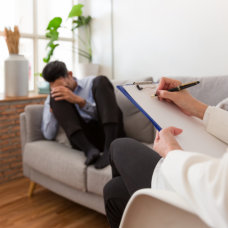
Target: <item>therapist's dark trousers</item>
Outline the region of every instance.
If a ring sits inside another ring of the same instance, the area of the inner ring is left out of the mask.
[[[123,120],[122,113],[120,109],[117,104],[113,86],[106,76],[97,76],[93,82],[92,91],[93,95],[96,105],[98,117],[97,121],[93,120],[86,122],[81,118],[74,104],[68,102],[64,100],[60,101],[56,101],[51,97],[50,105],[57,120],[60,125],[64,130],[73,147],[74,148],[79,149],[81,148],[77,148],[71,140],[71,136],[77,132],[82,130],[86,136],[89,141],[97,148],[102,152],[104,148],[104,143],[105,137],[103,127],[106,124],[118,124],[118,137],[124,137]]]
[[[135,140],[128,138],[123,138],[121,139],[117,139],[112,142],[110,149],[110,162],[112,169],[112,179],[105,185],[104,190],[104,198],[106,214],[111,228],[118,228],[120,224],[123,213],[127,203],[135,191],[145,188],[151,188],[151,182],[154,169],[161,157],[155,152],[151,149],[139,142]]]

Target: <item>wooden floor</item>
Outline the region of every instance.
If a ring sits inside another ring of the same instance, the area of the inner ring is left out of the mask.
[[[29,185],[29,180],[24,178],[0,185],[0,227],[7,228],[50,228],[54,227],[59,228],[107,228],[109,227],[105,216],[94,211],[74,203],[47,190],[39,186],[36,187],[35,193],[32,198],[27,198],[27,193]]]

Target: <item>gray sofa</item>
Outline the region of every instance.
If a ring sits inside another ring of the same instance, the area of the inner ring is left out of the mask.
[[[82,152],[70,148],[65,139],[63,141],[60,131],[55,141],[51,141],[45,140],[41,132],[41,126],[43,105],[30,105],[25,108],[25,112],[21,114],[20,118],[21,134],[21,141],[23,152],[23,169],[24,175],[34,182],[39,184],[52,191],[73,201],[102,213],[105,214],[102,194],[104,186],[111,177],[111,170],[109,166],[101,170],[97,170],[92,166],[87,167],[84,165],[85,157]],[[123,113],[125,129],[128,137],[132,137],[146,144],[151,147],[154,139],[154,128],[147,118],[140,112],[116,89],[116,95],[118,103]],[[197,86],[188,90],[197,98],[210,105],[215,105],[223,99],[228,97],[228,76],[219,76],[221,77],[197,78],[178,78],[183,82],[187,82],[200,79],[201,83]],[[127,81],[113,82],[114,85],[124,83]]]

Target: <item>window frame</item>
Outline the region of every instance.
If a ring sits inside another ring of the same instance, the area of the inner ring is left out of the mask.
[[[39,40],[47,40],[47,38],[43,35],[39,35],[38,32],[38,9],[37,4],[38,6],[38,0],[32,0],[33,4],[33,28],[33,33],[20,33],[20,38],[24,38],[31,39],[33,42],[33,63],[30,63],[33,65],[34,73],[35,74],[39,72],[39,65],[38,48],[38,44]],[[76,43],[75,34],[76,33],[72,32],[72,36],[71,38],[67,37],[59,37],[59,41],[64,41],[71,42],[72,46],[72,63],[73,71],[75,70],[76,56],[76,55],[74,51]],[[36,84],[35,80],[32,81],[34,81],[33,85],[33,89],[29,91],[34,92],[36,89]],[[4,32],[2,31],[0,31],[0,36],[3,36],[4,38]],[[74,2],[76,1],[72,0],[72,6],[76,3]],[[35,75],[32,76],[35,77]]]

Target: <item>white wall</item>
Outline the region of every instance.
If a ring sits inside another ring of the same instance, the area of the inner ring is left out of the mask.
[[[93,20],[92,21],[92,35],[93,57],[93,63],[97,63],[101,65],[100,70],[100,74],[106,75],[111,78],[112,78],[112,60],[113,62],[112,55],[112,38],[111,15],[111,1],[109,0],[85,0],[84,3],[87,7],[87,13],[92,16]]]
[[[115,78],[137,78],[151,75],[157,77],[163,76],[182,75],[188,76],[197,75],[203,76],[218,75],[228,75],[228,0],[143,0],[139,1],[133,0],[113,0],[113,28],[114,34],[113,38],[114,48],[113,50],[114,60],[113,70]],[[97,49],[96,58],[101,64],[105,63],[105,68],[111,68],[107,65],[112,63],[111,57],[101,44],[104,33],[112,32],[107,28],[111,25],[111,21],[106,21],[98,24],[107,23],[99,29],[104,29],[103,33],[96,33],[94,37],[95,43]],[[93,7],[91,12],[101,12],[98,2],[103,2],[110,3],[112,0],[90,0]],[[103,10],[108,14],[108,10],[104,6]]]

